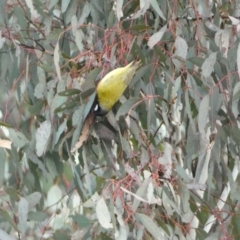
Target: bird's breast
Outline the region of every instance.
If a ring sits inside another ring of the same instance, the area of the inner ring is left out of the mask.
[[[121,96],[126,88],[126,86],[122,79],[115,81],[115,79],[109,79],[108,83],[103,85],[102,87],[101,83],[98,87],[97,91],[98,99],[100,107],[106,111],[109,111],[118,100]]]

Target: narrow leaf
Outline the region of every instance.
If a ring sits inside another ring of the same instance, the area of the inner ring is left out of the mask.
[[[4,148],[1,147],[1,144],[0,146],[0,186],[3,186],[4,177],[5,167],[5,163],[7,158],[6,153],[4,149]]]
[[[186,60],[188,48],[187,42],[182,38],[178,36],[177,37],[175,41],[175,55],[185,60]]]
[[[1,207],[0,209],[0,214],[1,218],[8,222],[14,230],[19,231],[16,225],[16,224],[13,219],[7,211],[2,209]]]
[[[166,25],[162,27],[159,31],[155,33],[149,38],[148,43],[147,43],[150,48],[153,48],[162,38],[167,28],[167,25]]]
[[[63,14],[66,10],[69,4],[70,0],[62,0],[61,3],[61,11]]]
[[[123,13],[122,9],[123,5],[123,0],[116,0],[116,7],[115,12],[118,20],[119,22],[122,16],[123,18]]]
[[[163,20],[167,20],[166,19],[161,9],[160,10],[159,2],[158,2],[155,0],[151,0],[150,2],[153,8],[157,13]]]
[[[26,3],[30,11],[32,19],[35,19],[39,17],[40,16],[34,7],[32,0],[25,0]]]
[[[36,133],[36,150],[37,156],[42,156],[45,152],[48,145],[48,143],[51,133],[51,123],[47,120],[43,122],[37,130]]]
[[[61,80],[61,73],[59,63],[60,58],[59,53],[59,44],[57,41],[54,51],[54,64],[56,69],[57,75],[59,80]]]
[[[132,210],[134,213],[137,209],[143,198],[144,197],[145,197],[147,193],[147,189],[148,185],[151,180],[151,178],[147,178],[149,179],[145,179],[144,181],[138,189],[135,195],[136,196],[138,196],[137,198],[135,197],[132,205]]]
[[[68,89],[64,91],[58,93],[59,96],[71,96],[76,94],[80,94],[82,92],[78,89]]]
[[[208,121],[209,105],[209,95],[206,95],[202,100],[199,107],[198,124],[199,132],[202,133],[200,132],[205,132],[205,127]]]
[[[116,119],[119,120],[120,116],[125,115],[125,114],[130,112],[130,110],[131,110],[141,102],[141,98],[132,98],[124,102],[120,108],[119,108],[117,113],[116,115]]]
[[[208,58],[206,58],[202,66],[202,76],[205,77],[209,77],[211,74],[213,70],[214,65],[216,61],[216,57],[217,53],[215,52],[211,54],[210,55]],[[238,50],[239,52],[239,47]]]
[[[101,197],[98,201],[96,207],[96,214],[100,224],[101,224],[102,227],[106,229],[113,228],[113,223],[112,225],[111,220],[110,213],[106,204],[105,200]]]
[[[240,43],[238,44],[237,53],[237,67],[239,76],[240,78]]]
[[[28,201],[24,198],[21,197],[19,202],[18,211],[19,224],[18,224],[20,231],[23,236],[25,236],[26,231],[27,227],[27,223],[28,209]]]
[[[164,231],[160,228],[158,226],[151,218],[144,214],[140,213],[136,213],[136,215],[140,220],[143,225],[146,229],[154,238],[155,239],[164,239],[165,235]]]

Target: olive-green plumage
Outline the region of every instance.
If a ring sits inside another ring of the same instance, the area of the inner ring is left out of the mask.
[[[114,105],[119,99],[131,81],[136,72],[136,71],[141,65],[141,61],[136,61],[138,62],[132,62],[126,66],[124,67],[118,68],[108,73],[99,83],[96,90],[96,99],[94,109],[94,113],[97,115],[102,116],[106,114],[107,112],[111,110]]]

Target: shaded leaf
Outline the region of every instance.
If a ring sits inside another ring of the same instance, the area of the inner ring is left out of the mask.
[[[19,231],[19,230],[17,226],[12,218],[9,214],[8,211],[4,210],[5,209],[0,208],[0,214],[3,219],[7,221],[14,230]]]
[[[29,112],[33,115],[36,115],[40,114],[41,111],[43,107],[45,102],[40,100],[38,100],[34,105],[30,105],[28,108]]]
[[[19,201],[20,199],[18,194],[16,190],[17,189],[10,188],[6,188],[6,191],[10,197],[12,201]]]
[[[77,5],[78,1],[76,0],[71,0],[66,11],[64,19],[65,20],[65,24],[69,24],[73,16],[75,16],[75,14],[77,10]]]
[[[70,216],[76,223],[77,221],[77,223],[79,227],[80,228],[82,228],[80,229],[88,227],[92,224],[91,223],[88,218],[87,218],[83,215],[78,214]]]
[[[2,149],[1,143],[0,141],[0,186],[3,186],[4,177],[5,167],[6,157],[6,153],[4,149],[3,147]]]
[[[141,32],[141,31],[145,31],[151,28],[149,27],[151,26],[143,25],[134,25],[130,27],[129,30]]]
[[[80,90],[76,89],[68,89],[64,91],[58,93],[59,96],[71,96],[76,94],[80,94],[82,92]]]
[[[38,212],[40,211],[35,212],[31,212],[31,210],[28,214],[28,220],[32,221],[41,222],[42,222],[47,219],[48,216],[47,213],[43,212]]]
[[[29,142],[23,133],[11,128],[9,129],[8,129],[11,141],[12,141],[14,146],[16,147],[20,147],[20,148],[24,146],[29,143]]]
[[[27,157],[34,163],[37,164],[37,165],[41,170],[46,177],[47,175],[47,171],[43,163],[41,162],[43,161],[40,161],[35,153],[36,152],[34,152],[30,149],[29,148],[26,152]]]
[[[130,114],[130,110],[131,110],[138,105],[138,103],[142,102],[141,101],[141,98],[130,98],[130,99],[124,102],[118,110],[116,115],[116,119],[119,120],[120,116],[125,115],[126,113]]]

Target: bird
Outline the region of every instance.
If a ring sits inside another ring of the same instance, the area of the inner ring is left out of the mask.
[[[87,105],[86,109],[89,109],[86,113],[86,117],[84,121],[79,139],[71,150],[71,152],[74,152],[81,147],[88,138],[97,116],[104,116],[111,110],[114,105],[120,98],[131,81],[135,74],[137,70],[141,65],[141,61],[133,61],[126,66],[118,68],[106,74],[104,78],[98,83],[95,93],[92,95],[91,99]]]
[[[117,68],[105,75],[103,79],[99,82],[96,88],[96,95],[92,110],[96,117],[97,116],[102,116],[106,115],[120,98],[131,81],[135,74],[137,70],[141,65],[141,61],[137,61],[133,61],[124,67]]]

